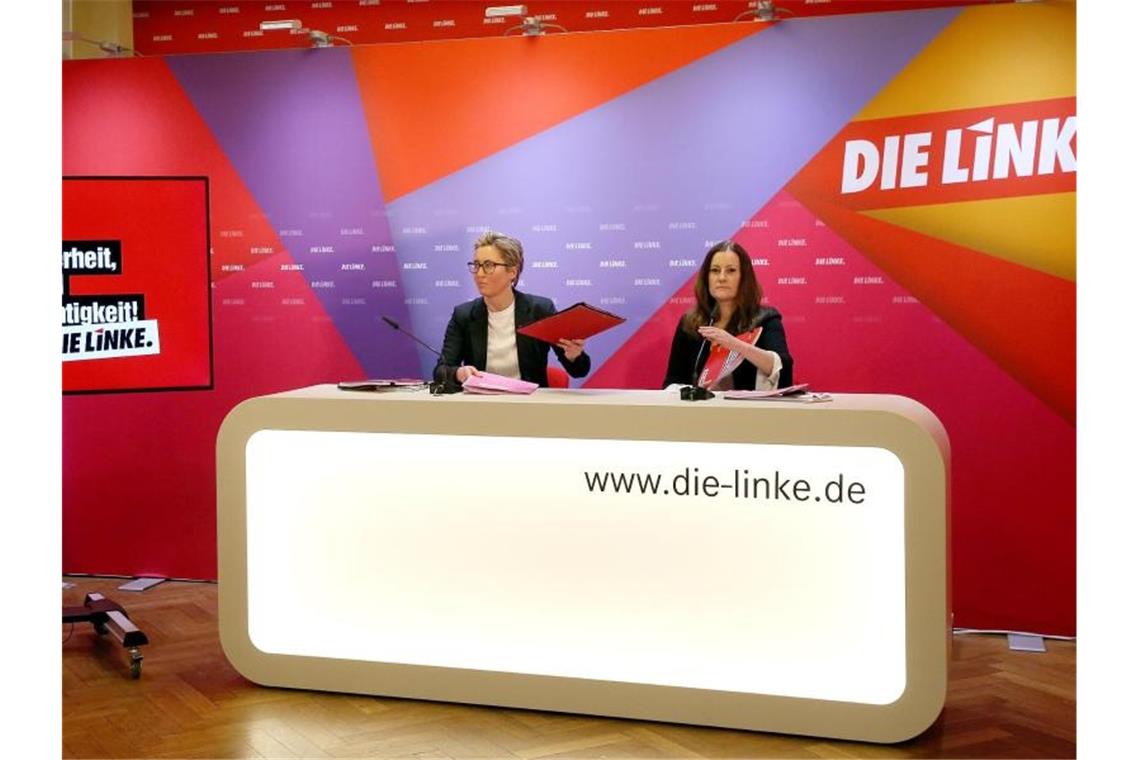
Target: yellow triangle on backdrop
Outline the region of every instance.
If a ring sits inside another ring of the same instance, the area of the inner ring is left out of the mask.
[[[1075,3],[1054,1],[1039,3],[1010,3],[966,8],[921,52],[856,116],[855,121],[1075,96],[1076,92],[1076,74]]]
[[[884,209],[862,212],[870,217],[1075,282],[1076,270],[1076,192]]]

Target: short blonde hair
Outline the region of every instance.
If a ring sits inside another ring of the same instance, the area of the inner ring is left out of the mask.
[[[473,250],[488,246],[494,247],[502,256],[506,265],[516,268],[514,283],[517,283],[523,269],[524,261],[523,244],[517,239],[495,231],[489,230],[479,237],[474,243]]]

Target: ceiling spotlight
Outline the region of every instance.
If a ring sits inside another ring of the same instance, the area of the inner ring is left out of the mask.
[[[521,29],[524,36],[539,36],[544,34],[544,24],[535,17],[529,16],[523,19],[523,23],[515,29]]]
[[[534,16],[528,16],[523,19],[522,23],[508,29],[504,33],[504,37],[512,33],[521,30],[523,36],[540,36],[545,35],[547,29],[556,29],[563,32],[567,32],[566,27],[556,24],[544,22],[538,17]]]
[[[302,32],[307,34],[310,40],[312,48],[326,48],[335,46],[334,41],[339,41],[349,46],[353,44],[350,40],[341,36],[331,35],[323,31],[314,29],[303,29]]]
[[[540,36],[545,34],[545,30],[553,28],[566,32],[566,28],[558,24],[544,23],[538,16],[528,16],[528,10],[527,5],[490,6],[485,9],[485,18],[522,17],[521,23],[506,30],[503,34],[506,36],[521,29],[523,36]]]
[[[297,19],[284,19],[280,20],[272,20],[260,22],[260,30],[265,31],[290,30],[298,30],[302,29],[301,21]]]
[[[349,45],[353,44],[350,40],[315,29],[308,29],[304,27],[299,19],[282,19],[276,20],[261,21],[259,26],[262,31],[288,31],[293,35],[303,34],[307,35],[313,48],[325,48],[334,46],[334,40],[339,40]]]
[[[136,51],[112,41],[89,39],[73,31],[64,31],[63,36],[63,42],[79,42],[95,46],[108,55],[114,57],[125,57],[139,55]]]
[[[754,4],[754,7],[740,14],[736,17],[735,21],[750,17],[754,20],[762,22],[775,22],[779,20],[779,14],[794,15],[793,12],[784,8],[779,8],[774,5],[774,0],[757,0]]]

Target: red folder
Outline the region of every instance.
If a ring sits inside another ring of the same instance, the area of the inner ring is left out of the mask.
[[[556,345],[560,339],[586,339],[622,323],[626,319],[584,303],[580,302],[550,316],[517,329],[517,333],[538,339]]]
[[[723,346],[714,343],[710,348],[708,360],[697,381],[697,385],[707,389],[713,387],[733,372],[743,361],[743,356],[735,351],[731,351]],[[735,336],[746,343],[755,345],[762,331],[762,327],[757,327],[752,330]]]

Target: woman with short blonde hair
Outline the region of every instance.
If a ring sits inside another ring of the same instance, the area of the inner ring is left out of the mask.
[[[446,329],[442,351],[434,372],[436,381],[455,389],[471,376],[484,371],[529,381],[547,387],[547,365],[549,350],[553,349],[558,360],[571,377],[584,377],[590,370],[590,357],[584,352],[584,340],[562,339],[554,345],[517,333],[518,328],[552,315],[557,312],[551,299],[521,292],[516,289],[524,264],[523,244],[514,237],[488,230],[474,242],[474,259],[466,264],[481,297],[456,306]]]

